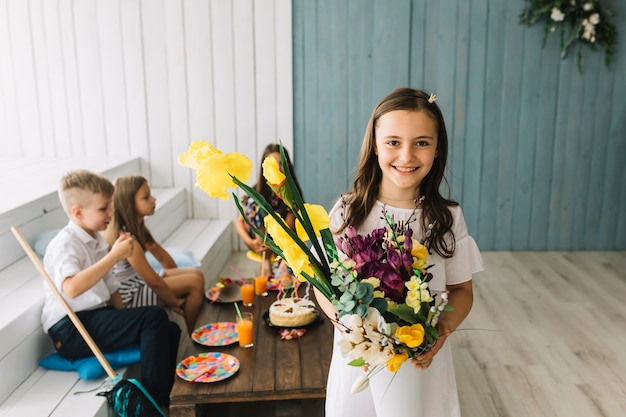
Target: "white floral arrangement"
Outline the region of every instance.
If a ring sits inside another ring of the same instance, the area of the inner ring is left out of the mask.
[[[605,65],[608,67],[612,61],[615,53],[615,46],[617,42],[617,31],[614,25],[609,22],[608,18],[612,16],[612,12],[602,5],[599,0],[526,0],[529,4],[522,12],[519,17],[519,21],[530,26],[542,20],[544,21],[545,35],[541,47],[545,46],[549,34],[560,31],[561,41],[561,58],[566,58],[569,47],[578,42],[577,61],[578,70],[582,72],[582,46],[586,45],[595,50],[597,46],[605,49]]]

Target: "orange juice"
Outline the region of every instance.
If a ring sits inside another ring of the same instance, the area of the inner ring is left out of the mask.
[[[241,288],[241,295],[242,301],[245,306],[252,306],[254,302],[255,292],[254,282],[253,279],[245,279]]]
[[[243,317],[237,317],[237,322],[236,326],[238,334],[239,342],[239,346],[247,348],[253,346],[253,317],[252,313],[248,312],[244,312],[240,314]]]
[[[268,278],[264,276],[257,276],[255,279],[255,291],[256,295],[260,295],[265,296],[269,293],[267,293],[268,282]]]

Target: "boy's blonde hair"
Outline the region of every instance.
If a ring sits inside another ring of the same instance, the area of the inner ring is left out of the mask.
[[[67,173],[61,180],[58,192],[60,201],[67,215],[71,218],[71,208],[75,205],[79,205],[84,208],[90,205],[92,196],[97,194],[109,198],[113,197],[114,187],[111,181],[104,176],[85,170],[78,170]]]

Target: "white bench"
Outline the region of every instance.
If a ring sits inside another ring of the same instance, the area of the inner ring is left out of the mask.
[[[22,195],[11,204],[3,203],[0,217],[0,417],[9,416],[107,416],[107,409],[104,398],[94,395],[98,390],[91,393],[74,395],[75,392],[89,391],[100,386],[107,377],[92,381],[79,380],[77,373],[46,370],[38,366],[39,359],[53,352],[52,344],[41,328],[40,316],[43,300],[42,279],[8,229],[13,225],[18,226],[27,239],[33,244],[33,238],[41,232],[61,228],[68,222],[60,205],[56,192],[56,184],[63,173],[80,167],[62,164],[62,168],[53,169],[45,167],[49,177],[55,176],[46,193],[41,185],[33,186],[31,195],[27,199]],[[157,212],[149,220],[149,225],[155,237],[166,246],[186,248],[192,251],[201,264],[208,286],[222,269],[231,253],[232,245],[231,221],[225,220],[206,220],[186,219],[186,193],[184,189],[154,189],[158,202]],[[117,161],[85,164],[89,169],[96,171],[95,167],[101,167],[100,172],[112,179],[120,175],[135,174],[141,171],[139,159],[121,162]],[[129,367],[132,377],[138,377],[137,367]],[[126,377],[128,372],[125,368],[117,372]]]

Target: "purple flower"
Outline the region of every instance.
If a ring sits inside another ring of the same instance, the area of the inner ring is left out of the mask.
[[[385,296],[394,301],[400,303],[404,301],[404,296],[405,282],[400,272],[396,270],[388,263],[378,263],[376,264],[372,263],[367,265],[367,270],[364,270],[364,276],[370,277],[374,276],[380,279],[380,285],[379,289],[385,293]]]
[[[405,231],[404,236],[405,234],[404,247],[404,252],[411,254],[413,244],[412,240],[412,236],[413,230],[409,228]]]
[[[402,266],[402,261],[400,252],[394,247],[390,247],[388,250],[387,255],[387,261],[388,263],[394,270],[399,271]]]
[[[335,239],[335,243],[338,249],[346,255],[346,256],[351,257],[353,256],[353,252],[349,242],[341,236]]]

